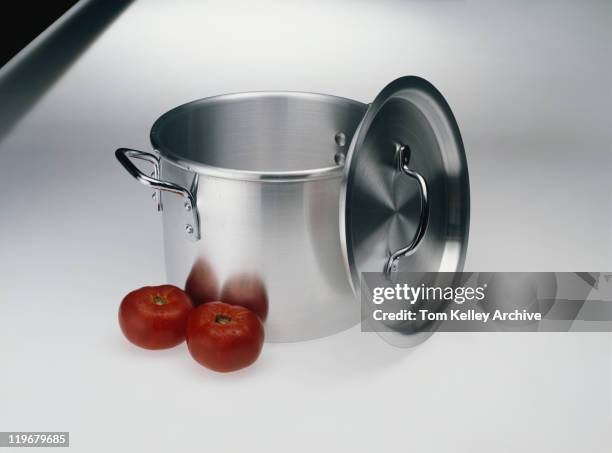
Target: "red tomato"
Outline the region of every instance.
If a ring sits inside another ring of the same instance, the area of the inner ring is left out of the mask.
[[[219,290],[219,285],[218,280],[214,271],[208,262],[202,259],[198,259],[194,264],[188,277],[185,284],[185,290],[190,296],[195,306],[205,303],[218,300]]]
[[[262,281],[257,276],[246,274],[241,274],[229,278],[225,283],[221,292],[220,300],[224,302],[233,305],[239,305],[254,311],[265,323],[268,313],[268,299],[266,289]]]
[[[262,349],[264,340],[264,330],[262,322],[255,313],[241,306],[235,306],[219,302],[211,302],[202,305],[191,311],[188,318],[186,336],[188,348],[193,358],[203,366],[219,372],[231,372],[248,366],[256,361]]]
[[[119,309],[119,323],[122,331],[128,340],[138,346],[148,349],[161,349],[173,347],[179,344],[184,340],[187,317],[192,308],[192,303],[188,295],[179,288],[171,285],[144,287],[131,292],[123,299]]]

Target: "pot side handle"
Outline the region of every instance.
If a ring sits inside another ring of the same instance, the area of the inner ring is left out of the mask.
[[[141,183],[158,191],[165,191],[177,194],[182,196],[186,199],[185,210],[192,212],[192,224],[187,224],[185,228],[186,234],[195,240],[201,239],[199,214],[197,207],[196,199],[191,191],[179,185],[172,182],[159,179],[159,166],[160,162],[159,157],[154,154],[127,148],[118,148],[115,153],[117,159],[131,176]],[[131,160],[136,159],[143,160],[152,164],[155,169],[153,176],[149,176],[143,173]],[[158,197],[158,209],[161,209],[161,204],[160,197]]]

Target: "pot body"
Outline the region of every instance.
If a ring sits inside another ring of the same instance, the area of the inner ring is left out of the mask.
[[[220,290],[229,279],[242,276],[254,277],[262,283],[268,296],[269,313],[266,325],[266,341],[279,342],[304,340],[328,335],[350,327],[359,321],[359,307],[355,299],[345,270],[338,233],[340,176],[310,181],[287,182],[243,181],[200,175],[197,190],[197,206],[200,216],[201,239],[195,242],[186,239],[184,217],[187,221],[183,198],[173,194],[164,194],[163,205],[164,244],[167,275],[170,282],[182,288],[191,274],[203,280],[204,284]],[[162,159],[161,174],[164,179],[188,184],[192,174]]]
[[[360,310],[351,287],[341,247],[339,228],[339,210],[342,173],[341,157],[365,111],[365,104],[336,97],[298,93],[253,93],[245,95],[232,95],[204,100],[202,104],[179,107],[160,118],[152,130],[152,141],[159,153],[159,178],[191,191],[199,219],[199,239],[195,240],[190,232],[192,213],[184,196],[166,192],[162,194],[165,260],[169,282],[183,288],[188,280],[195,278],[208,288],[208,296],[221,290],[227,282],[245,276],[260,282],[267,293],[269,312],[266,324],[266,342],[289,342],[317,338],[339,332],[359,322]]]

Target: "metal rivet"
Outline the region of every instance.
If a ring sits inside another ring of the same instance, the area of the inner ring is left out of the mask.
[[[336,145],[340,147],[344,147],[346,144],[346,135],[342,132],[338,132],[335,136],[334,138]]]
[[[192,233],[193,235],[194,230],[193,226],[189,224],[187,224],[185,228],[186,233],[191,235]]]
[[[184,207],[186,211],[191,211],[192,209],[191,203],[189,202],[185,202]]]
[[[344,165],[346,158],[346,156],[341,152],[335,153],[334,160],[337,165]]]

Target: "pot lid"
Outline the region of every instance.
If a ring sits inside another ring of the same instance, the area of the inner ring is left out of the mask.
[[[369,107],[353,137],[346,157],[340,203],[340,227],[343,247],[353,289],[359,296],[361,272],[411,272],[460,271],[463,267],[469,227],[469,185],[467,164],[459,128],[449,106],[438,90],[423,78],[408,76],[393,81],[382,90]]]

